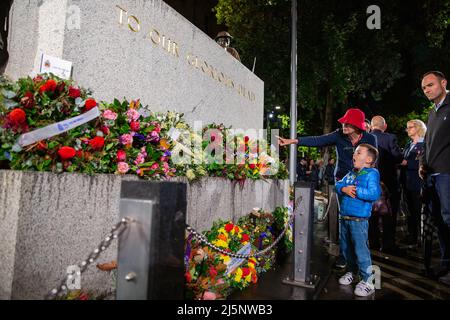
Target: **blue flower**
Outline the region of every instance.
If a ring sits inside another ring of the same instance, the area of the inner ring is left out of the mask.
[[[133,138],[140,140],[145,140],[146,138],[145,136],[141,134],[135,133],[133,136]]]
[[[4,153],[4,157],[10,161],[12,160],[12,157],[10,153],[6,151]]]

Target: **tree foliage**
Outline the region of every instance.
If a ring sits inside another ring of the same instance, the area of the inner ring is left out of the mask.
[[[317,134],[330,131],[337,127],[336,119],[347,107],[356,106],[364,110],[369,117],[376,113],[392,117],[405,115],[412,112],[420,113],[428,104],[417,91],[422,73],[430,69],[439,69],[446,72],[450,63],[448,33],[450,10],[450,0],[435,1],[429,0],[413,0],[406,3],[381,0],[377,3],[381,10],[381,30],[369,30],[365,24],[369,15],[365,12],[372,1],[298,0],[298,113],[307,134]],[[290,20],[291,0],[219,0],[215,10],[219,23],[224,23],[235,38],[234,46],[240,51],[244,64],[251,68],[255,56],[257,60],[255,72],[265,83],[265,109],[272,110],[275,105],[283,106],[282,111],[288,115],[290,94]]]

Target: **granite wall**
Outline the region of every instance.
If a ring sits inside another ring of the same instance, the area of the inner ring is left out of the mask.
[[[209,37],[161,0],[128,0],[106,1],[76,0],[29,0],[14,2],[11,10],[9,44],[10,58],[5,72],[14,79],[39,72],[41,53],[45,53],[73,62],[73,78],[82,86],[91,88],[98,99],[112,102],[114,98],[139,99],[153,111],[173,110],[185,113],[186,118],[191,124],[195,121],[223,123],[241,129],[263,129],[263,119],[264,83],[242,64],[224,50]]]
[[[115,175],[105,175],[61,174],[7,171],[0,171],[0,299],[40,299],[64,277],[67,266],[79,263],[95,248],[118,220],[121,183],[124,179],[136,180],[136,177],[123,177]],[[288,180],[246,181],[243,187],[228,180],[220,178],[206,178],[187,186],[187,223],[201,231],[209,228],[216,219],[234,220],[250,212],[253,207],[259,207],[271,211],[277,206],[288,205]],[[88,289],[110,290],[114,282],[110,275],[91,266],[82,276],[82,287]],[[113,244],[99,259],[100,264],[117,259],[117,243]]]

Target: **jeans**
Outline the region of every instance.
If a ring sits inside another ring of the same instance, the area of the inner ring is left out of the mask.
[[[348,270],[356,275],[358,272],[363,280],[367,282],[372,275],[372,263],[368,243],[368,233],[369,223],[367,220],[363,221],[358,221],[346,220],[340,219],[340,247],[347,263]]]
[[[450,174],[440,174],[436,176],[429,176],[427,179],[427,187],[429,188],[430,198],[430,209],[433,221],[437,228],[439,241],[441,252],[441,264],[446,267],[450,267],[449,260],[450,262]]]

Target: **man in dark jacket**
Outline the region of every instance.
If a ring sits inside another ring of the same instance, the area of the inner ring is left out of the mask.
[[[395,250],[395,237],[397,221],[397,217],[400,199],[399,194],[399,184],[397,172],[397,166],[403,161],[403,155],[398,145],[397,139],[394,134],[386,133],[387,125],[385,119],[380,116],[374,116],[371,121],[371,133],[377,137],[379,156],[377,166],[380,173],[381,182],[387,187],[392,210],[392,222],[387,225],[389,225],[388,230],[383,231],[388,233],[386,239],[390,239],[385,244],[386,247],[382,250],[387,252]]]
[[[302,158],[299,163],[297,167],[297,181],[307,181],[307,163],[306,159]]]
[[[427,98],[435,104],[429,113],[427,128],[427,132],[425,136],[424,151],[420,159],[419,175],[425,180],[430,195],[431,209],[432,216],[438,230],[438,234],[441,252],[441,258],[442,276],[438,279],[445,284],[450,285],[450,276],[449,272],[450,266],[450,133],[450,94],[446,92],[447,81],[443,73],[436,71],[432,71],[426,73],[422,78],[422,89]]]

